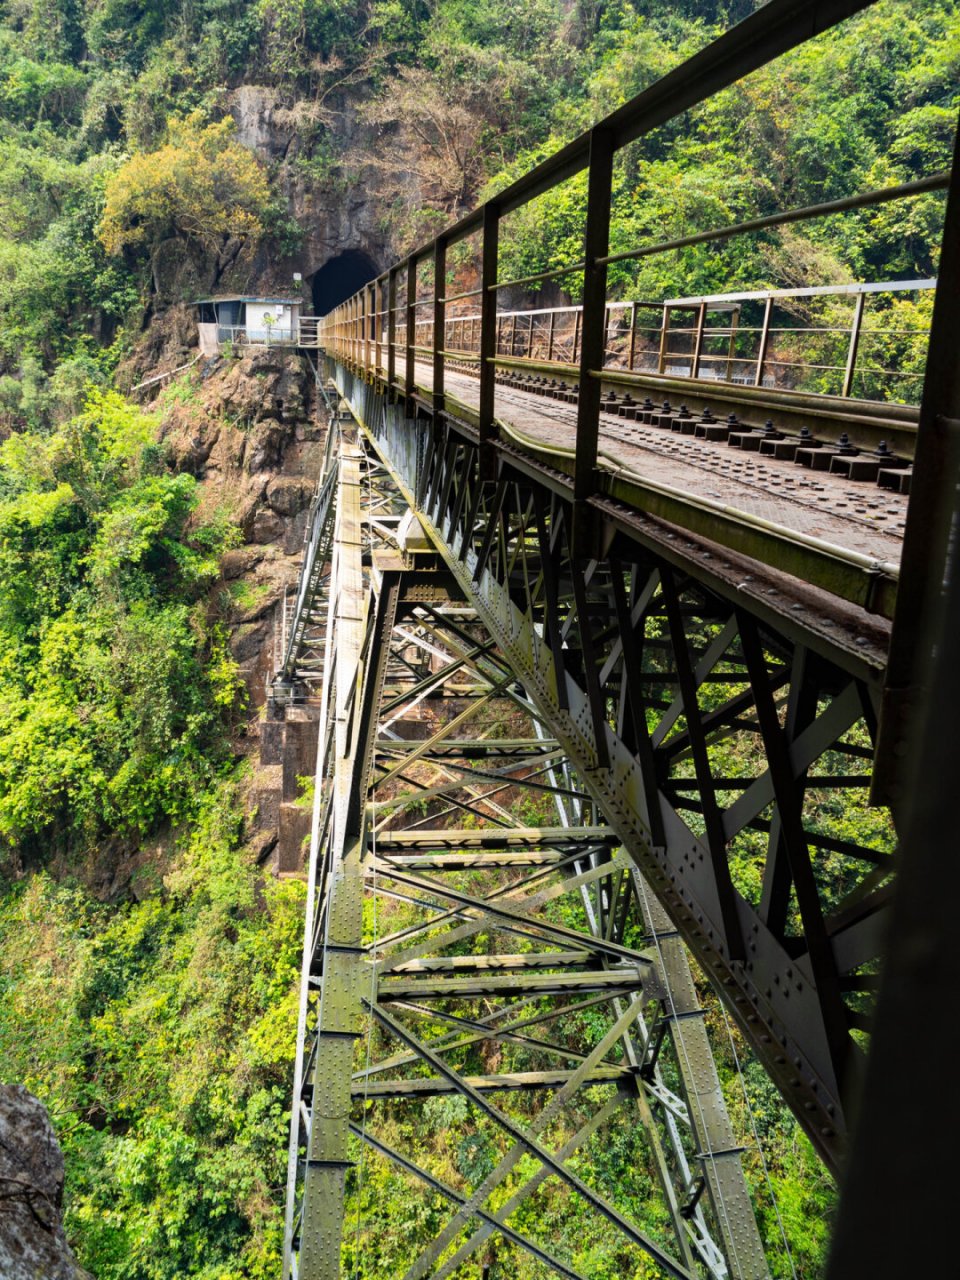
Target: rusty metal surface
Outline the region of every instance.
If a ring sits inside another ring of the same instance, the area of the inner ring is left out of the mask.
[[[836,841],[813,828],[781,830],[780,814],[796,814],[807,788],[866,786],[874,731],[886,626],[834,598],[834,618],[817,616],[817,601],[798,584],[749,564],[735,583],[735,556],[598,495],[588,501],[604,518],[596,561],[579,563],[569,552],[571,478],[509,443],[497,442],[501,478],[491,487],[478,475],[476,435],[449,418],[419,412],[415,420],[382,403],[383,390],[341,368],[337,376],[358,420],[369,424],[415,496],[419,512],[472,605],[496,633],[525,689],[549,708],[550,731],[566,747],[680,932],[721,990],[741,1027],[829,1166],[839,1166],[845,1146],[844,1082],[857,1076],[861,1055],[849,1032],[866,1026],[864,1011],[845,1008],[845,983],[859,989],[858,967],[878,953],[892,867],[884,827],[876,847]],[[718,727],[717,697],[697,686],[723,647],[740,674],[719,675],[732,733],[762,734],[770,767],[744,791],[725,777],[711,776],[705,754]],[[749,827],[767,843],[762,902],[749,904],[728,882],[727,857]],[[648,768],[631,738],[664,714],[665,701],[646,701],[666,625],[678,665],[668,678],[683,685],[650,743]],[[651,631],[636,640],[651,656],[628,656],[609,620],[627,590],[642,593],[636,608],[654,608]],[[853,859],[849,893],[839,909],[821,900],[822,849]],[[790,881],[803,888],[803,936],[783,937]],[[837,751],[850,757],[856,777],[829,777],[821,764]],[[690,650],[685,615],[715,638]],[[678,754],[670,744],[680,707],[688,718]],[[773,700],[787,699],[787,724],[780,726]],[[730,679],[751,683],[750,695],[734,691]],[[663,783],[683,757],[683,778]],[[843,741],[852,727],[863,745]],[[676,580],[665,596],[648,593]],[[801,615],[809,603],[815,624]],[[839,624],[832,640],[827,622]]]
[[[796,531],[893,563],[899,562],[908,497],[824,471],[812,471],[799,464],[654,427],[620,420],[608,414],[601,414],[600,461],[623,465],[643,476],[682,492],[707,496]],[[519,390],[497,387],[497,416],[548,446],[572,450],[576,441],[577,407]],[[475,411],[479,409],[479,385],[475,377],[446,371],[446,396]],[[416,364],[417,384],[427,391],[431,388],[431,369],[425,364]]]

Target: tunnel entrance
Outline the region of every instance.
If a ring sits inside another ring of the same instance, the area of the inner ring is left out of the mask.
[[[314,313],[319,316],[327,314],[335,307],[350,297],[365,284],[374,279],[378,273],[376,265],[365,253],[355,250],[347,250],[326,263],[312,276],[312,297]]]

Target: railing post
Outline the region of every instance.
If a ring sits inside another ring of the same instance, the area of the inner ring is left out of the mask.
[[[770,323],[774,298],[768,297],[766,301],[755,373],[754,386],[762,386],[763,370],[768,348],[770,329]]]
[[[850,396],[860,340],[866,294],[861,292],[857,295],[855,309],[851,329],[849,346],[841,394],[844,398]]]
[[[731,381],[733,373],[733,367],[736,349],[736,336],[739,325],[740,307],[736,305],[732,311],[730,331],[728,346],[728,356],[726,366],[726,381]]]
[[[446,241],[444,237],[438,236],[434,243],[434,288],[433,311],[433,372],[432,395],[435,419],[443,412],[444,406],[445,345]]]
[[[630,341],[628,361],[628,370],[632,372],[634,368],[637,330],[637,304],[635,300],[631,305],[631,320]]]
[[[598,443],[601,388],[600,374],[603,368],[606,339],[606,265],[597,261],[608,253],[614,145],[612,132],[594,128],[590,141],[587,213],[584,240],[584,274],[579,393],[577,411],[576,444],[574,479],[574,503],[583,503],[594,490]]]
[[[552,310],[550,314],[547,362],[552,362],[553,356],[556,315],[556,311]]]
[[[663,374],[665,370],[667,356],[671,315],[671,307],[664,306],[663,311],[658,362],[658,373]]]
[[[578,309],[575,313],[575,317],[573,339],[573,348],[572,352],[571,363],[575,364],[579,364],[579,356],[580,338],[582,319],[582,311]]]
[[[690,377],[695,380],[699,375],[703,344],[707,303],[701,302],[699,307],[694,351]]]
[[[396,371],[396,354],[395,350],[396,334],[396,293],[397,268],[393,266],[388,273],[387,300],[387,371],[388,397],[392,398]]]
[[[373,284],[374,307],[373,316],[374,340],[374,373],[379,376],[381,365],[382,326],[383,290],[383,281],[381,276]]]
[[[370,324],[370,285],[364,285],[360,295],[361,319],[361,336],[362,342],[361,355],[364,377],[369,372]]]
[[[414,400],[415,388],[415,354],[414,349],[415,339],[417,280],[417,261],[412,255],[407,259],[406,282],[407,291],[406,306],[405,360],[405,417],[412,418],[416,416]]]
[[[496,290],[498,266],[499,231],[499,207],[490,201],[483,206],[481,284],[481,304],[479,350],[479,465],[481,479],[495,479],[496,467],[493,442],[497,436],[494,422],[496,365],[495,361],[499,345],[498,324],[498,296]]]

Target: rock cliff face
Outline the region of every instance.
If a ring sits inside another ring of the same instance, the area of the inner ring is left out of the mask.
[[[219,513],[238,525],[242,543],[222,557],[221,578],[211,593],[210,606],[227,627],[230,647],[248,691],[248,718],[237,739],[237,747],[251,759],[248,840],[259,862],[277,871],[297,874],[302,864],[302,841],[309,831],[310,812],[297,803],[299,777],[313,774],[317,729],[311,712],[302,708],[272,708],[262,717],[282,626],[283,600],[292,595],[298,580],[310,503],[316,489],[327,426],[324,413],[318,411],[314,366],[307,357],[291,351],[258,349],[237,358],[216,358],[193,367],[173,398],[160,394],[161,432],[171,466],[194,475],[201,483],[200,518]]]
[[[201,483],[201,517],[220,513],[238,526],[244,543],[225,556],[213,606],[225,614],[230,631],[232,651],[241,668],[254,708],[262,703],[269,671],[274,614],[285,590],[296,584],[310,500],[316,484],[324,426],[315,419],[314,373],[307,357],[292,352],[260,349],[237,359],[215,359],[194,367],[182,393],[171,404],[163,401],[161,435],[174,468],[194,475]]]
[[[236,123],[238,140],[266,163],[300,233],[300,246],[285,256],[265,244],[253,258],[242,257],[218,271],[214,262],[197,249],[174,237],[156,246],[152,256],[152,293],[151,326],[178,302],[213,293],[290,294],[295,271],[303,277],[304,302],[310,303],[310,281],[316,272],[343,252],[360,253],[380,270],[397,256],[384,225],[383,208],[374,172],[355,159],[388,143],[363,123],[355,100],[344,94],[333,107],[323,107],[323,126],[335,129],[338,151],[353,158],[348,165],[349,177],[329,171],[308,156],[304,136],[314,128],[316,108],[308,101],[294,101],[282,89],[246,83],[228,92],[224,106]]]
[[[41,1103],[21,1085],[0,1085],[0,1275],[5,1280],[90,1280],[89,1275],[78,1267],[63,1231],[61,1212],[64,1184],[64,1160],[46,1110]]]
[[[360,251],[381,268],[394,256],[383,229],[383,209],[374,183],[366,181],[362,170],[350,184],[317,175],[304,160],[302,137],[305,104],[289,105],[281,89],[245,84],[230,92],[226,106],[236,123],[238,140],[253,150],[275,170],[291,214],[301,229],[302,247],[288,258],[273,262],[261,254],[249,270],[263,288],[268,280],[289,286],[294,271],[299,271],[307,282],[317,270],[344,251]],[[345,99],[336,102],[335,114],[338,143],[344,150],[358,153],[376,144],[360,120],[355,103]]]

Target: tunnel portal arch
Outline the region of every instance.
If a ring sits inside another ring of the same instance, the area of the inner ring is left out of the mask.
[[[357,250],[346,250],[328,261],[314,273],[311,282],[313,309],[317,316],[325,315],[378,275],[378,269],[374,261],[364,252]]]

